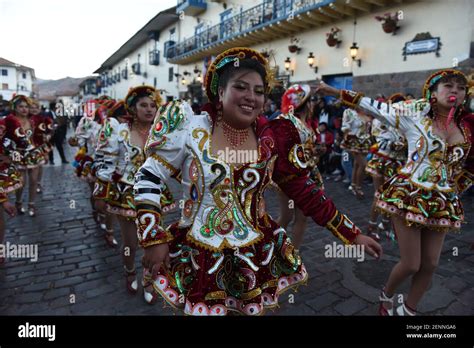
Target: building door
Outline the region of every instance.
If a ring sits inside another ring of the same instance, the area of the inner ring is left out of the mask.
[[[343,89],[352,90],[352,84],[353,78],[352,74],[344,74],[340,75],[333,75],[323,76],[322,79],[325,83],[329,85],[338,89]],[[326,102],[337,98],[330,96],[326,96],[328,97],[325,97]]]

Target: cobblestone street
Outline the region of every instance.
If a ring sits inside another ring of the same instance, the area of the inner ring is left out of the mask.
[[[134,297],[126,292],[119,248],[113,249],[107,247],[102,232],[92,218],[89,200],[89,187],[74,176],[73,167],[69,165],[44,166],[43,184],[44,192],[37,197],[37,215],[34,219],[26,215],[7,220],[6,240],[12,244],[37,244],[39,253],[37,263],[27,259],[8,259],[0,268],[0,315],[170,315],[174,313],[169,307],[163,308],[161,301],[152,306],[146,304],[140,292]],[[301,253],[310,277],[307,286],[303,286],[295,293],[286,293],[280,297],[282,307],[269,315],[376,315],[379,290],[386,280],[391,269],[398,259],[398,246],[383,236],[384,255],[379,262],[368,257],[363,263],[355,259],[325,258],[325,246],[337,241],[330,232],[309,221]],[[438,268],[431,287],[418,308],[423,315],[474,315],[474,251],[470,248],[474,240],[474,196],[463,197],[467,223],[460,234],[449,234],[446,239]],[[326,181],[326,191],[334,200],[339,209],[348,214],[359,227],[366,230],[373,186],[364,186],[366,198],[359,201],[349,194],[344,184],[330,181]],[[277,199],[274,192],[270,191],[267,196],[268,208],[275,219],[278,215]],[[179,212],[175,211],[166,218],[168,222],[177,218]],[[141,249],[137,255],[138,274],[141,274],[140,258],[142,254]],[[115,235],[120,244],[119,226],[115,223]],[[171,186],[176,198],[180,196],[176,186]],[[406,295],[408,288],[406,283],[400,290]],[[68,147],[69,161],[73,159],[72,150]]]

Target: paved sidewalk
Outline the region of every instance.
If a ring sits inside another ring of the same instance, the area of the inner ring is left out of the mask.
[[[7,241],[16,244],[38,244],[39,256],[37,261],[10,259],[0,269],[0,315],[95,315],[170,315],[175,313],[168,307],[164,309],[161,302],[151,306],[145,303],[141,295],[131,296],[125,290],[121,260],[118,249],[111,249],[106,246],[103,235],[92,218],[87,185],[75,178],[71,165],[44,166],[43,193],[37,199],[37,215],[34,219],[27,216],[20,216],[7,221]],[[396,244],[384,238],[382,243],[385,253],[381,261],[370,259],[360,262],[354,259],[325,258],[325,246],[337,241],[330,232],[309,221],[301,253],[310,276],[307,286],[301,286],[298,292],[282,295],[280,309],[270,315],[376,315],[379,289],[386,280],[391,269],[398,259],[398,249]],[[474,196],[463,198],[467,223],[460,234],[448,234],[441,255],[440,265],[435,274],[431,288],[420,304],[419,312],[430,315],[474,315],[474,251],[470,248],[474,240]],[[343,184],[326,181],[328,194],[342,211],[347,213],[356,224],[366,229],[373,190],[371,186],[365,186],[366,199],[359,201],[350,195]],[[278,216],[277,200],[274,192],[270,191],[267,196],[268,208],[273,218]],[[143,252],[139,251],[137,258],[137,267],[141,275],[140,258]],[[166,221],[176,219],[178,212],[173,212]],[[406,284],[399,290],[405,294],[408,290]],[[119,229],[116,224],[116,236],[120,243]],[[67,150],[72,161],[71,148]],[[174,192],[180,188],[172,186]],[[453,255],[453,250],[457,250],[457,256]]]

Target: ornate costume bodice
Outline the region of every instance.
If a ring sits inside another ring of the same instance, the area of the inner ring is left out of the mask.
[[[377,154],[385,156],[391,158],[399,160],[406,160],[407,144],[405,138],[400,134],[398,130],[384,123],[377,119],[374,119],[372,123],[371,133],[375,138],[378,146],[377,150]]]
[[[119,160],[118,173],[122,175],[121,181],[130,185],[134,185],[134,177],[137,171],[141,166],[144,162],[144,152],[140,147],[135,145],[131,143],[131,130],[128,123],[121,123],[118,128],[118,138],[119,146],[121,147],[120,151]]]
[[[183,200],[184,204],[179,225],[184,226],[192,226],[189,236],[195,243],[217,251],[226,248],[241,247],[252,244],[260,239],[259,225],[265,215],[265,205],[263,197],[264,190],[270,182],[275,157],[272,158],[268,142],[272,139],[259,138],[259,159],[254,162],[247,163],[237,166],[227,163],[211,155],[211,121],[207,115],[188,116],[186,128],[191,130],[187,137],[187,141],[183,145],[185,149],[181,183],[183,188]],[[160,131],[168,127],[163,122],[157,124],[152,131],[158,138]],[[151,157],[162,163],[168,163],[166,159],[152,153]],[[147,145],[153,147],[157,145],[151,143]],[[176,123],[183,122],[176,119]]]
[[[370,138],[371,134],[370,135],[371,122],[365,121],[360,118],[355,110],[351,109],[346,109],[343,114],[343,119],[341,129],[343,132],[348,131],[348,134],[356,137],[360,139],[366,139]]]
[[[88,156],[93,157],[97,144],[100,130],[102,126],[92,118],[87,116],[83,116],[79,122],[75,132],[80,147],[84,147],[87,149],[86,154]]]
[[[115,118],[108,118],[100,131],[97,148],[97,153],[101,159],[98,167],[97,176],[101,179],[107,181],[113,181],[112,175],[115,174],[121,175],[120,182],[130,185],[134,185],[134,177],[138,169],[144,163],[144,154],[141,148],[131,143],[130,138],[130,128],[128,123],[119,123]]]
[[[291,121],[297,130],[300,136],[301,143],[308,147],[312,146],[316,141],[316,133],[302,121],[294,115],[290,113],[280,114],[276,119],[285,119]]]
[[[362,98],[360,106],[368,111],[381,121],[397,129],[406,137],[408,144],[408,157],[407,162],[400,170],[414,185],[429,190],[438,190],[443,192],[458,191],[455,186],[456,176],[460,175],[462,171],[472,145],[470,141],[471,137],[470,130],[462,121],[460,125],[465,141],[461,144],[450,146],[433,132],[433,123],[428,114],[431,105],[426,100],[406,101],[391,105],[379,103],[375,107],[376,102],[368,98]]]
[[[216,252],[226,249],[234,249],[237,254],[240,248],[253,245],[263,238],[262,230],[270,228],[273,224],[266,212],[263,195],[271,180],[276,180],[282,189],[306,215],[312,216],[317,223],[327,227],[336,235],[347,243],[353,242],[359,230],[344,215],[338,212],[331,201],[325,197],[324,193],[309,177],[299,133],[286,118],[269,122],[260,117],[256,121],[256,131],[258,142],[258,160],[237,165],[230,164],[212,155],[211,133],[212,121],[208,114],[194,115],[189,105],[180,101],[175,101],[160,109],[160,117],[156,117],[145,148],[146,160],[137,173],[134,188],[134,197],[137,210],[137,222],[140,243],[145,246],[166,242],[173,238],[160,226],[161,212],[160,199],[168,178],[176,178],[183,186],[183,204],[179,226],[188,230],[187,239],[200,246]],[[276,234],[285,230],[279,228],[272,232]]]
[[[298,132],[300,142],[299,143],[303,145],[303,150],[306,157],[301,163],[307,163],[311,169],[317,165],[319,159],[315,154],[317,139],[316,133],[312,128],[308,126],[301,120],[290,112],[285,114],[281,114],[275,119],[280,120],[286,120],[290,121]],[[300,159],[299,151],[301,147],[297,146],[292,149],[292,155],[295,161]]]

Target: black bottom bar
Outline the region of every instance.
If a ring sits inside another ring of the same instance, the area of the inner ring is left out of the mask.
[[[2,316],[0,320],[0,346],[40,344],[45,345],[69,344],[86,345],[129,344],[133,346],[140,344],[152,344],[156,346],[164,344],[185,344],[228,345],[240,343],[245,346],[249,344],[287,344],[292,347],[296,344],[307,342],[314,344],[345,344],[353,346],[359,344],[394,345],[443,345],[456,346],[463,345],[472,347],[474,340],[474,334],[472,317],[376,317],[269,317],[245,317],[203,318],[176,316],[169,317],[135,316],[97,316],[39,317],[35,316],[23,317],[16,316],[10,317]],[[30,337],[40,335],[44,337]],[[50,327],[43,325],[55,325]]]

